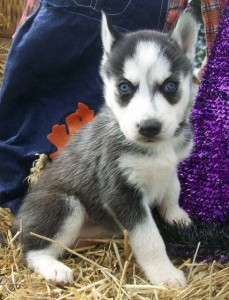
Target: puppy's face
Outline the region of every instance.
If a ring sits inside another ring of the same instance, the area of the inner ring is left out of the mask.
[[[195,21],[191,15],[186,13],[179,21],[172,35],[164,34],[152,31],[143,31],[122,35],[115,31],[103,14],[102,33],[104,52],[101,69],[101,73],[104,83],[104,90],[106,102],[115,115],[126,138],[134,142],[149,146],[161,141],[167,140],[174,136],[181,125],[187,120],[191,103],[191,93],[192,61],[194,57],[194,47],[196,39],[196,25]],[[188,30],[190,25],[194,26],[194,30]]]

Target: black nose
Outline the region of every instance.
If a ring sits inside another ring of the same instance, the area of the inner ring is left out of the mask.
[[[151,138],[158,134],[161,130],[162,124],[158,121],[154,119],[150,119],[143,121],[138,125],[139,133],[144,136],[148,138]]]

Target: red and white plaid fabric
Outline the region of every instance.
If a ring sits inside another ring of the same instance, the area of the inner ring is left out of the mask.
[[[202,0],[201,3],[202,12],[203,18],[206,37],[206,42],[207,54],[209,54],[210,50],[215,39],[217,33],[221,15],[223,11],[226,4],[226,0]]]
[[[166,22],[164,27],[164,31],[167,32],[173,27],[180,15],[183,10],[187,7],[188,1],[189,0],[169,0],[168,3],[168,9],[167,13]]]

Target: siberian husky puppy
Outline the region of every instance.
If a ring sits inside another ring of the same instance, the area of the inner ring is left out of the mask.
[[[197,24],[191,13],[186,10],[180,17],[173,31],[168,34],[147,30],[124,34],[117,32],[105,15],[102,13],[102,41],[104,50],[101,66],[101,74],[104,84],[104,94],[106,103],[94,120],[79,131],[59,156],[46,168],[39,181],[28,193],[16,217],[14,228],[19,229],[19,220],[23,219],[23,247],[24,259],[30,268],[53,282],[65,284],[73,281],[73,274],[71,269],[58,260],[64,252],[63,248],[33,236],[29,232],[33,232],[55,240],[69,247],[73,246],[84,224],[88,221],[105,229],[120,234],[125,228],[129,233],[129,242],[136,259],[151,283],[178,286],[184,286],[186,281],[182,271],[176,269],[167,256],[164,243],[151,213],[151,208],[156,207],[162,218],[171,225],[178,221],[188,226],[191,221],[188,215],[178,204],[180,185],[177,173],[178,164],[189,155],[193,144],[189,117],[192,100],[191,90],[193,65],[197,35]]]

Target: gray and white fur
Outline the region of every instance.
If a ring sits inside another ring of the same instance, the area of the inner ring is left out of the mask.
[[[180,185],[177,174],[177,165],[190,154],[193,145],[189,116],[192,105],[191,83],[197,31],[196,22],[191,13],[186,11],[181,16],[173,32],[166,34],[148,30],[124,34],[117,32],[104,14],[102,14],[102,39],[104,51],[101,66],[101,73],[104,83],[104,94],[106,103],[94,120],[85,126],[72,138],[70,143],[56,159],[48,165],[38,182],[28,193],[16,217],[14,228],[19,230],[19,220],[23,219],[23,251],[25,260],[29,267],[51,281],[65,284],[73,280],[72,270],[57,259],[65,252],[61,247],[30,235],[33,232],[53,239],[69,247],[73,246],[84,224],[88,221],[106,230],[120,234],[125,228],[129,233],[129,242],[137,261],[144,271],[151,283],[171,285],[177,287],[185,285],[185,278],[182,271],[176,269],[167,256],[164,243],[152,216],[151,209],[156,206],[160,215],[167,223],[181,222],[187,226],[191,221],[188,215],[178,204]]]

